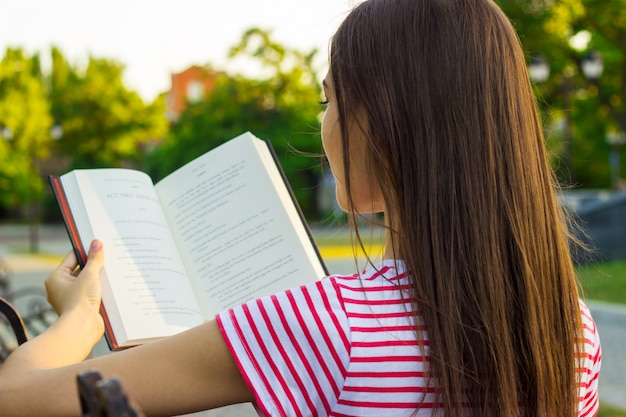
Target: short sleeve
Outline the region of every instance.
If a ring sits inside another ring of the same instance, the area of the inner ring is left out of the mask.
[[[224,338],[241,372],[257,401],[257,407],[267,415],[328,415],[338,398],[344,383],[350,356],[349,325],[336,282],[331,278],[326,278],[321,281],[249,302],[218,314],[217,320]]]
[[[602,356],[600,340],[596,325],[591,315],[587,306],[581,301],[581,314],[583,327],[584,341],[584,350],[582,353],[582,369],[579,369],[580,376],[579,395],[579,417],[589,417],[597,415],[599,406],[599,393],[598,388]]]

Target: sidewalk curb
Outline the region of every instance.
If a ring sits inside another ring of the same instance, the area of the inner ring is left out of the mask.
[[[601,310],[608,313],[619,314],[626,316],[626,304],[611,303],[609,302],[593,300],[586,300],[585,303],[590,310]]]

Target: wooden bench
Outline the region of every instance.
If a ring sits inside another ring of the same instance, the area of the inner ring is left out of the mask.
[[[97,370],[91,370],[80,373],[77,377],[77,384],[83,417],[143,417],[143,413],[132,401],[123,389],[121,381],[117,378],[103,379]]]
[[[31,287],[23,288],[14,291],[11,287],[11,271],[7,264],[0,257],[0,365],[19,344],[26,342],[29,335],[34,336],[41,333],[57,319],[57,315],[47,301],[45,290],[39,287]]]
[[[25,325],[20,315],[14,307],[6,300],[0,297],[0,364],[5,360],[13,349],[18,345],[26,342],[28,338]],[[14,338],[10,339],[8,328],[10,329]]]

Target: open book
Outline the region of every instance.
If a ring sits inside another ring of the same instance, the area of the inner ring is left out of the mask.
[[[234,305],[319,279],[327,273],[306,223],[269,143],[245,133],[208,152],[182,167],[154,185],[148,175],[139,171],[115,168],[75,170],[59,177],[51,176],[50,181],[64,218],[73,247],[81,264],[86,261],[86,251],[92,239],[97,238],[104,242],[105,264],[102,276],[102,309],[109,347],[114,350],[141,344],[186,330],[212,318],[216,313]]]

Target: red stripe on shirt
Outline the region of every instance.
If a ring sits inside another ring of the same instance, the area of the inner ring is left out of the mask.
[[[277,313],[285,331],[288,336],[292,346],[295,347],[295,353],[299,358],[311,379],[316,391],[318,397],[319,397],[322,404],[327,413],[330,411],[330,406],[323,391],[320,384],[315,375],[310,362],[300,347],[294,334],[288,323],[285,313],[276,296],[272,296],[271,298],[276,309]],[[303,396],[304,394],[308,405],[313,407],[309,392],[303,391]]]

